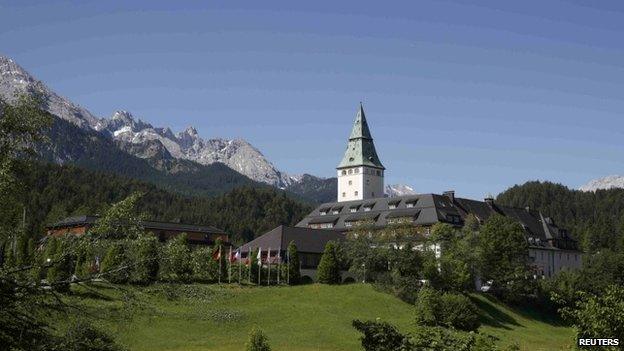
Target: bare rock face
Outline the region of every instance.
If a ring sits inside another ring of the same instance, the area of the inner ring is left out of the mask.
[[[44,107],[47,111],[84,129],[89,129],[95,127],[100,121],[87,110],[50,90],[45,84],[33,77],[20,66],[12,60],[4,56],[0,56],[0,97],[9,103],[14,101],[17,94],[37,94],[43,99]]]
[[[596,190],[605,189],[624,188],[624,176],[618,175],[612,175],[601,178],[592,180],[578,189],[582,191],[595,192]]]
[[[221,163],[253,180],[284,189],[299,183],[309,181],[315,183],[317,179],[290,176],[278,170],[259,150],[243,139],[202,139],[194,126],[176,134],[168,127],[158,128],[135,117],[128,111],[117,111],[109,118],[98,118],[84,108],[57,94],[31,75],[11,59],[0,55],[0,98],[10,103],[15,101],[16,94],[37,94],[43,99],[44,107],[48,112],[85,130],[98,132],[114,140],[117,147],[130,154],[150,161],[155,168],[166,168],[172,159],[193,161],[203,165]],[[73,157],[65,155],[61,147],[56,147],[60,163],[70,161]]]

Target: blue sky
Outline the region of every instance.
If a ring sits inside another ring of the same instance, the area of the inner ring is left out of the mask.
[[[551,180],[575,188],[593,178],[624,172],[624,1],[479,1],[402,1],[392,2],[338,1],[162,2],[38,2],[0,0],[0,53],[9,56],[61,94],[104,118],[121,108],[157,126],[171,126],[176,132],[192,124],[203,137],[245,138],[257,147],[279,168],[288,172],[331,176],[342,155],[359,100],[363,102],[380,157],[387,168],[386,182],[411,184],[418,192],[439,192],[455,188],[459,196],[479,198],[529,180]]]

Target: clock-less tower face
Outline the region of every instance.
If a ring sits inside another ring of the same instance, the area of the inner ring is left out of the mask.
[[[341,202],[346,201],[359,200],[378,197],[383,197],[385,168],[381,163],[375,149],[373,141],[365,116],[361,103],[359,108],[343,159],[337,167],[338,187],[337,201]]]

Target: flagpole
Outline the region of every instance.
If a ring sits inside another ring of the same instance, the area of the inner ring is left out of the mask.
[[[278,258],[277,269],[277,284],[279,287],[280,281],[280,277],[281,259],[281,247],[279,251],[278,250],[278,255],[277,260]]]
[[[222,267],[221,256],[221,244],[219,247],[219,252],[218,257],[219,263],[218,280],[218,284],[221,284],[221,271]]]
[[[232,250],[232,246],[230,246],[228,258],[228,284],[231,284],[231,270]]]
[[[288,263],[287,270],[287,285],[290,285],[289,279],[290,273],[290,252],[288,248],[287,250],[287,265]]]
[[[267,252],[267,259],[268,269],[267,286],[271,285],[270,284],[270,279],[271,273],[270,275],[271,269],[271,263],[270,258],[271,260],[270,253],[270,246]]]
[[[258,285],[261,285],[261,277],[262,259],[262,254],[261,247],[259,248],[258,259]]]
[[[250,285],[252,284],[251,277],[251,271],[252,265],[251,256],[253,251],[252,248],[253,247],[249,247],[248,256],[248,261],[249,265],[248,270],[248,281]]]
[[[238,281],[239,285],[241,285],[242,271],[241,272],[242,266],[242,256],[240,248],[238,250],[238,261],[239,273],[239,277]]]

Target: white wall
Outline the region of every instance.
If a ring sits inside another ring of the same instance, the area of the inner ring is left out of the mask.
[[[377,170],[372,168],[364,167],[355,167],[350,169],[344,169],[347,174],[343,176],[343,170],[337,170],[338,184],[337,202],[347,201],[361,200],[365,199],[383,197],[384,183],[383,170],[380,177],[374,174]],[[351,170],[351,174],[349,174],[349,170]]]
[[[542,274],[546,277],[551,277],[563,270],[576,270],[581,268],[582,264],[582,253],[574,251],[556,250],[549,250],[534,248],[529,248],[529,255],[532,259],[533,263],[536,267],[538,276]]]

